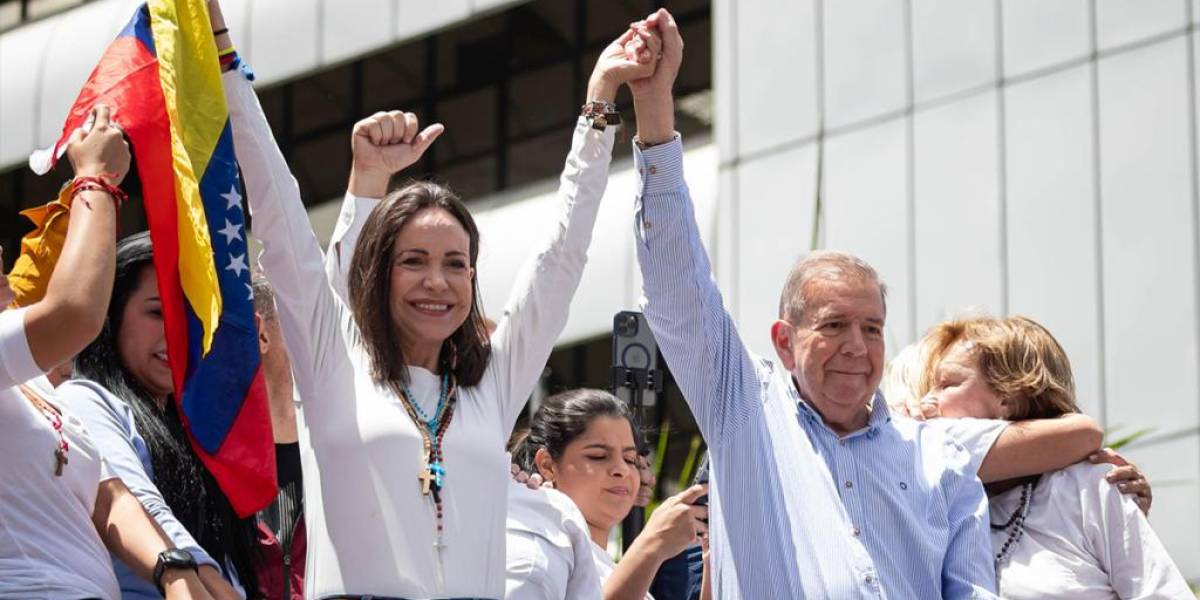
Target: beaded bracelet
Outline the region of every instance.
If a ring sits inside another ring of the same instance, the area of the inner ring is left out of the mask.
[[[127,194],[117,186],[111,184],[100,176],[75,177],[71,183],[72,189],[71,198],[73,199],[82,192],[87,191],[101,191],[107,193],[113,200],[118,211],[128,199]],[[107,174],[104,176],[116,176]]]

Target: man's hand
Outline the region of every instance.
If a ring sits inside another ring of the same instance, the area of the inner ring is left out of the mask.
[[[619,85],[652,76],[656,68],[657,58],[661,51],[662,41],[655,30],[632,27],[607,46],[600,54],[589,81],[586,101],[614,102]]]
[[[634,505],[637,507],[645,507],[649,505],[652,499],[656,482],[656,478],[649,460],[647,457],[639,455],[637,459],[637,465],[640,478],[640,484]]]
[[[391,175],[417,162],[431,145],[446,130],[442,124],[436,123],[420,130],[416,114],[395,111],[379,112],[356,123],[353,129],[351,142],[353,161],[348,190],[352,195],[369,198],[382,198],[387,192],[387,186]]]
[[[1149,481],[1136,465],[1130,462],[1111,448],[1104,448],[1088,457],[1089,462],[1096,464],[1108,463],[1117,466],[1106,475],[1106,481],[1118,488],[1121,493],[1132,496],[1134,501],[1144,514],[1148,515],[1149,510],[1152,503],[1152,491]]]
[[[672,89],[682,63],[684,43],[673,16],[666,9],[659,9],[639,25],[639,29],[656,30],[662,39],[662,57],[652,75],[644,78],[630,81],[629,86],[633,96],[638,125],[638,138],[642,143],[651,145],[670,141],[674,135],[674,121]]]
[[[92,110],[93,123],[90,130],[77,129],[68,140],[67,154],[75,175],[79,177],[102,177],[113,185],[119,185],[127,174],[130,166],[130,153],[120,128],[110,121],[110,110],[106,105],[98,104]]]

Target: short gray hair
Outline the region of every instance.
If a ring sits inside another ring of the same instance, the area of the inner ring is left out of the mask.
[[[276,316],[276,310],[273,290],[266,276],[259,272],[255,272],[252,277],[251,286],[253,293],[254,311],[260,315],[262,319],[269,321],[274,320]]]
[[[886,298],[887,288],[871,265],[857,256],[845,252],[830,250],[816,250],[799,259],[789,273],[782,292],[779,305],[779,318],[793,322],[799,321],[807,304],[807,285],[814,280],[872,282],[878,285],[886,315]]]

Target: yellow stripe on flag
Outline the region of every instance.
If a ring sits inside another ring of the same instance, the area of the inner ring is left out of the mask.
[[[150,0],[151,27],[158,58],[161,84],[170,125],[177,203],[179,246],[179,267],[182,289],[203,327],[203,353],[208,354],[222,308],[222,303],[211,241],[199,188],[199,180],[203,175],[228,117],[215,45],[204,0]]]

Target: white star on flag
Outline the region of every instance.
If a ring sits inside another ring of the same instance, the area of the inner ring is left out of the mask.
[[[235,272],[236,276],[240,277],[242,272],[249,270],[245,262],[245,253],[235,256],[231,252],[230,257],[230,263],[224,270],[231,270]]]
[[[229,193],[221,194],[219,195],[227,200],[227,210],[230,210],[236,207],[240,208],[242,198],[237,190],[236,184],[231,186]]]
[[[251,284],[244,284],[246,287],[248,291],[248,296],[247,300],[252,301],[254,300],[254,293],[253,288]]]
[[[226,237],[226,244],[231,244],[234,239],[243,240],[240,231],[240,227],[232,223],[229,219],[225,219],[225,227],[217,232]]]

